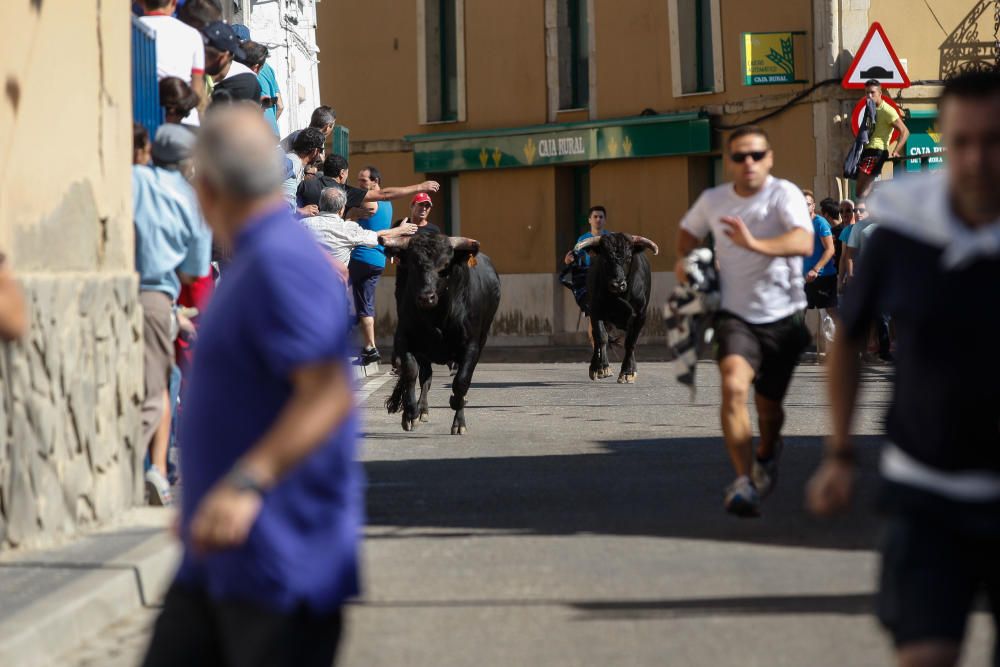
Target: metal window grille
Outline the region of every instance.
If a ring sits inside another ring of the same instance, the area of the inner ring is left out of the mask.
[[[160,103],[156,61],[156,43],[154,33],[132,15],[132,80],[133,118],[147,129],[151,138],[155,136],[157,128],[163,123],[163,110]]]

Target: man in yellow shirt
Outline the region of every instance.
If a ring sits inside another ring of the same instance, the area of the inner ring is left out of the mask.
[[[886,160],[890,157],[899,157],[909,135],[909,131],[900,117],[898,112],[882,98],[882,89],[880,83],[874,79],[866,82],[865,92],[867,97],[874,101],[876,108],[876,117],[869,141],[865,146],[860,158],[858,169],[856,191],[858,199],[865,199],[870,193],[875,180],[880,174]],[[894,130],[898,130],[900,135],[894,149],[889,151],[890,138]]]

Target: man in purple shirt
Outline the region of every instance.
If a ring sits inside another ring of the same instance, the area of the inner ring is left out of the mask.
[[[339,638],[341,604],[358,593],[357,549],[362,517],[362,473],[355,455],[357,423],[349,371],[349,326],[346,294],[332,267],[307,230],[295,221],[279,193],[283,174],[272,133],[256,105],[237,104],[209,115],[202,127],[196,152],[196,187],[203,212],[217,237],[234,247],[234,257],[203,318],[181,430],[184,446],[181,533],[184,557],[156,626],[144,665],[331,665]]]

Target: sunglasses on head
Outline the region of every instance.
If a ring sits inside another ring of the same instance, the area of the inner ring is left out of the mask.
[[[758,162],[765,158],[768,152],[769,151],[736,152],[731,154],[730,159],[735,163],[744,163],[747,157],[751,158],[753,162]]]

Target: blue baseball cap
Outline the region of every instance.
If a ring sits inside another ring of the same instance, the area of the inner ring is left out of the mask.
[[[221,51],[232,53],[237,61],[241,61],[245,59],[245,53],[241,46],[241,41],[237,36],[232,27],[223,21],[213,21],[205,26],[202,30],[202,33],[205,44]]]
[[[233,32],[234,32],[241,42],[249,41],[251,39],[250,32],[249,28],[242,24],[232,24],[231,27]]]

